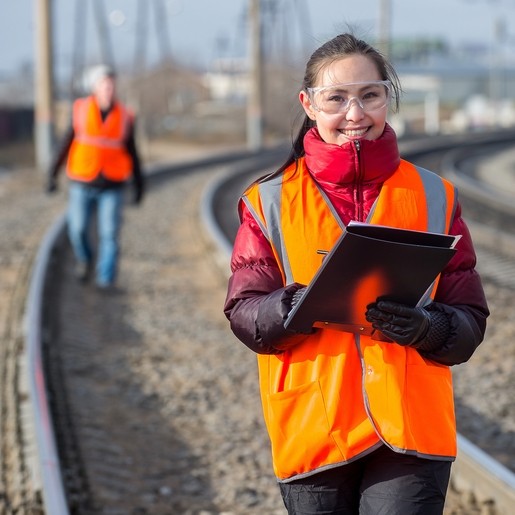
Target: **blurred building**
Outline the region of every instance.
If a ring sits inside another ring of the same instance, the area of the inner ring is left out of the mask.
[[[24,71],[15,77],[4,77],[0,76],[0,144],[28,140],[32,138],[34,123],[33,83],[32,76],[28,71]]]
[[[493,126],[499,127],[515,125],[515,61],[512,55],[504,50],[502,45],[492,49],[485,45],[476,45],[470,44],[450,49],[444,41],[438,39],[397,41],[393,46],[393,59],[401,80],[404,93],[402,99],[400,116],[394,117],[404,131],[422,131],[430,133],[483,129]]]
[[[471,45],[451,49],[442,39],[415,39],[392,42],[391,57],[400,76],[403,90],[400,114],[392,116],[390,121],[399,134],[452,132],[515,125],[515,55],[502,44],[492,48],[482,45]],[[246,101],[250,83],[247,59],[215,59],[209,71],[204,73],[172,61],[135,75],[129,70],[119,69],[119,96],[136,110],[138,119],[138,132],[147,139],[169,136],[200,140],[244,139],[246,130]],[[302,81],[304,62],[294,56],[275,54],[264,60],[263,109],[265,132],[273,137],[290,138],[293,126],[303,115],[296,97]],[[33,135],[33,75],[30,68],[23,68],[12,77],[0,77],[0,142],[31,139]],[[71,103],[74,97],[88,92],[78,91],[77,84],[71,85],[69,79],[55,84],[55,118],[57,135],[69,124]]]

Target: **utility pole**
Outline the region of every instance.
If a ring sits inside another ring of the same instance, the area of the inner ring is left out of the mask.
[[[136,17],[137,23],[136,37],[134,59],[134,66],[133,71],[136,76],[140,74],[145,70],[146,62],[147,45],[148,23],[147,24],[148,19],[147,0],[137,0],[137,13]]]
[[[247,105],[247,145],[250,150],[258,150],[262,148],[263,144],[263,83],[261,31],[260,0],[250,0],[249,13],[249,29],[250,36],[249,40],[250,76],[249,93]]]
[[[391,22],[392,0],[379,0],[380,4],[379,11],[379,32],[378,36],[379,44],[379,48],[385,57],[389,60],[391,52]]]
[[[72,101],[83,94],[84,82],[84,77],[86,41],[88,12],[87,8],[88,4],[87,0],[76,0],[75,5],[74,33],[72,71],[71,75],[70,92]]]
[[[493,30],[494,34],[493,53],[491,61],[490,80],[490,95],[494,110],[499,109],[500,104],[503,99],[504,87],[505,79],[503,71],[505,65],[504,60],[504,45],[507,39],[507,30],[505,20],[498,16],[494,21],[494,26]]]
[[[50,0],[36,0],[36,52],[35,89],[34,95],[35,101],[35,139],[36,167],[41,171],[46,170],[50,162],[53,146],[54,131],[53,114],[53,64],[52,60],[51,23]]]
[[[97,26],[99,39],[101,47],[102,59],[104,63],[111,66],[116,69],[113,49],[111,43],[110,35],[106,20],[104,4],[101,0],[96,0],[93,2],[94,14]]]
[[[167,17],[166,8],[162,0],[154,0],[154,8],[156,27],[156,31],[162,56],[162,61],[168,65],[170,64],[171,54],[171,46],[167,22]]]

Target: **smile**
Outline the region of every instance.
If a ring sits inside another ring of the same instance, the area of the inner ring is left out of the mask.
[[[348,137],[359,137],[364,135],[368,130],[368,128],[364,128],[366,129],[359,129],[349,130],[341,129],[339,132]]]

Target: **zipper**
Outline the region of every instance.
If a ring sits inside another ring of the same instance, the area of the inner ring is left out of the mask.
[[[359,140],[354,142],[358,160],[358,173],[356,185],[355,201],[357,206],[357,221],[362,222],[363,220],[363,201],[364,203],[363,194],[363,188],[362,179],[364,176],[362,161],[360,154],[361,150],[361,145]]]

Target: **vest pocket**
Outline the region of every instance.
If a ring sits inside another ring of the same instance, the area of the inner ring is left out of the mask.
[[[272,453],[276,475],[280,478],[285,478],[317,468],[327,462],[329,455],[335,451],[335,446],[332,438],[329,433],[329,426],[319,381],[268,396],[268,428],[272,444]]]
[[[456,434],[451,370],[447,367],[439,365],[408,365],[407,370],[406,392],[410,432],[415,441],[407,443],[422,453],[445,456],[451,456],[455,454],[455,444]]]

